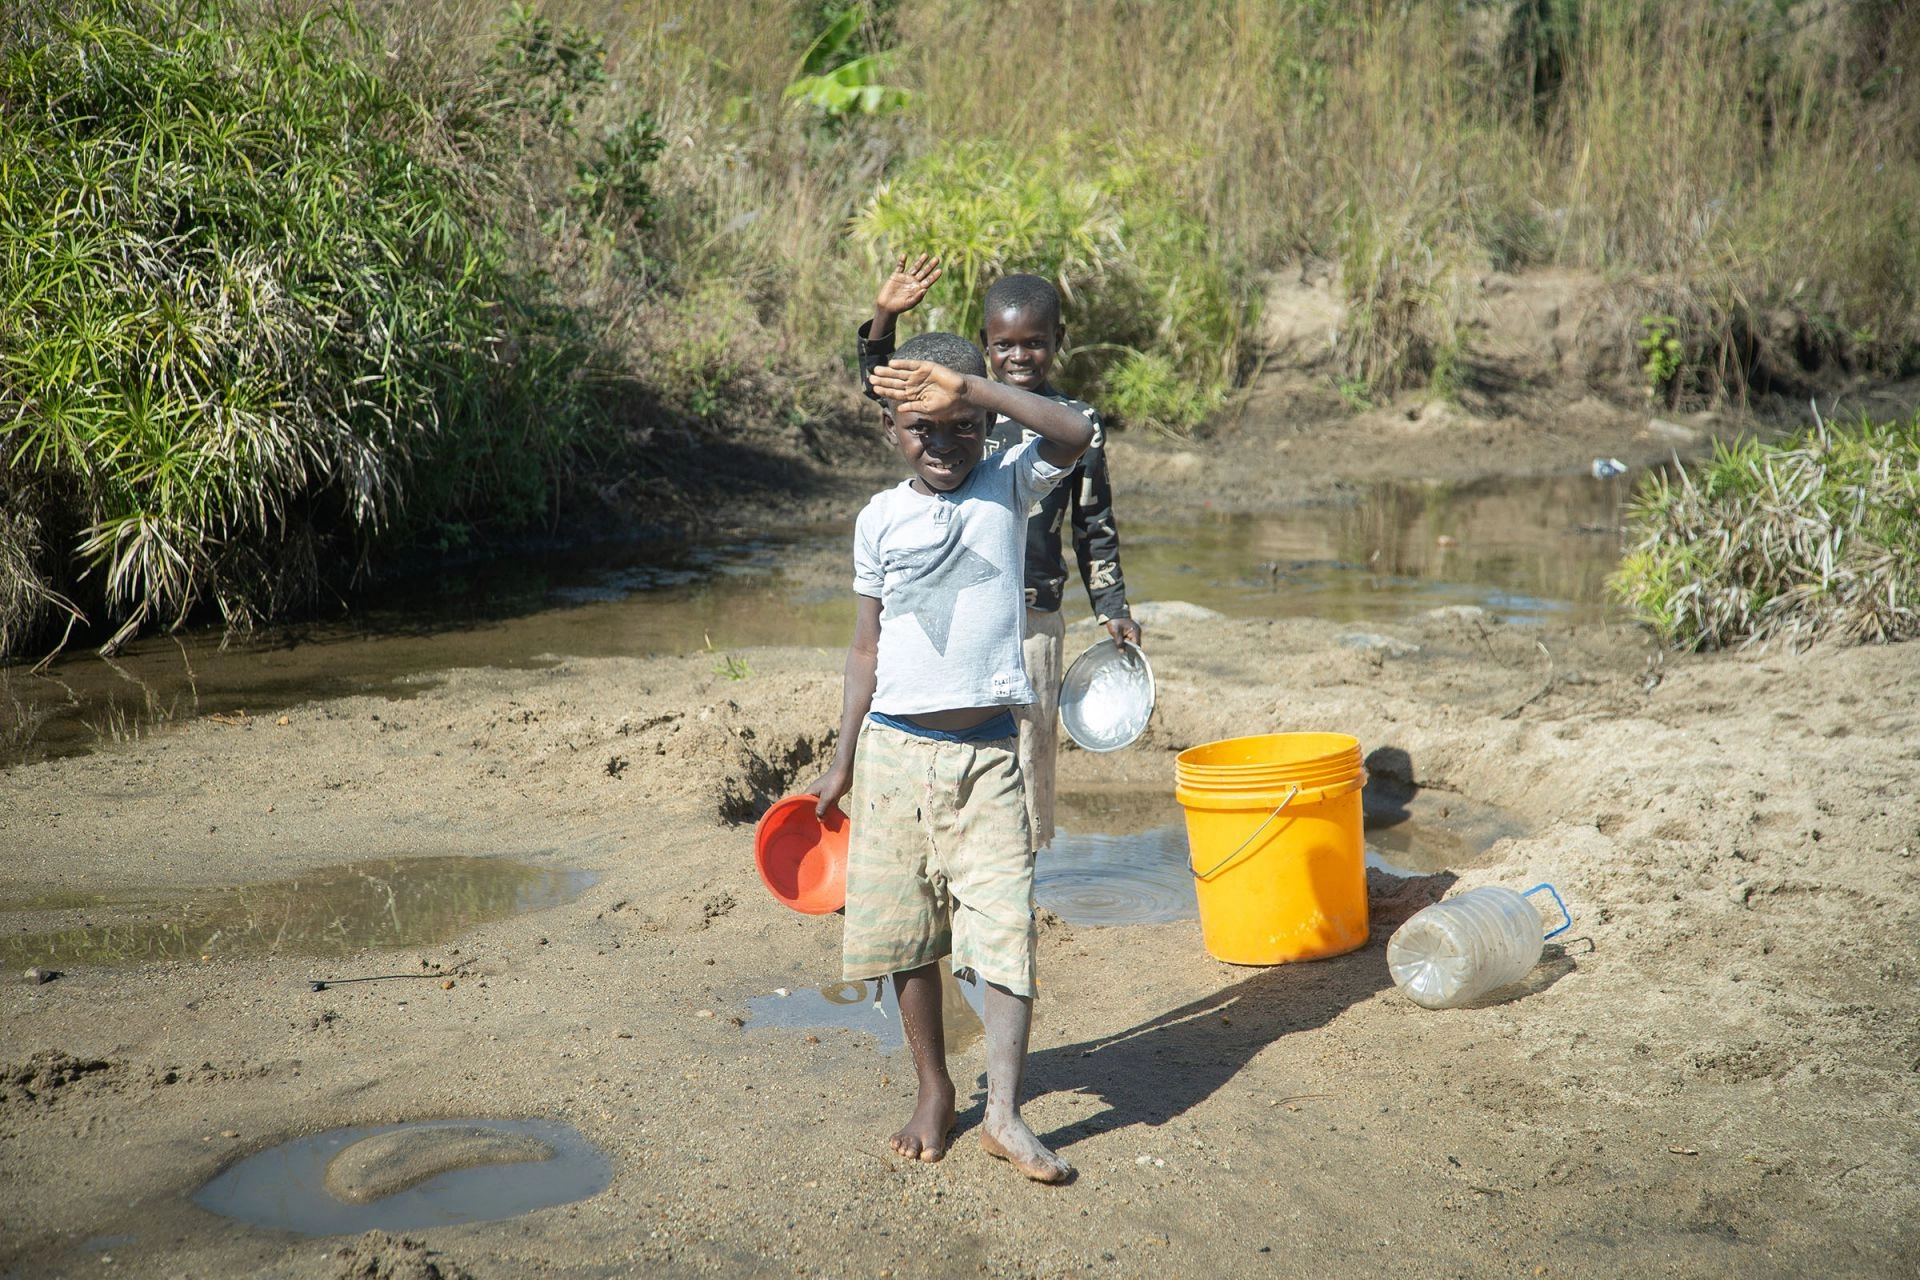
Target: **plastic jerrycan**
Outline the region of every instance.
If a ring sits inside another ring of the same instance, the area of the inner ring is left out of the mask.
[[[1394,982],[1416,1003],[1428,1009],[1454,1008],[1524,977],[1538,961],[1545,940],[1571,927],[1571,917],[1553,886],[1543,883],[1522,893],[1500,886],[1478,887],[1418,911],[1395,931],[1387,945],[1387,963]],[[1542,892],[1551,895],[1563,922],[1546,934],[1531,897]]]

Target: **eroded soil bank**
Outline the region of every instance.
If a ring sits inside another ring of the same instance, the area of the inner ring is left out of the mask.
[[[840,653],[824,646],[751,649],[735,679],[711,655],[565,658],[541,669],[458,668],[403,702],[370,696],[250,710],[244,725],[199,719],[124,745],[0,773],[0,928],[112,920],[97,895],[279,881],[358,859],[502,855],[598,877],[575,899],[474,927],[428,949],[317,958],[281,953],[112,967],[77,963],[54,982],[0,982],[0,1274],[236,1275],[1354,1275],[1913,1275],[1920,1215],[1920,1000],[1912,940],[1920,926],[1920,657],[1911,646],[1660,658],[1636,629],[1616,623],[1523,625],[1458,608],[1357,628],[1314,619],[1246,622],[1167,608],[1148,619],[1160,704],[1146,740],[1115,756],[1065,755],[1066,788],[1170,794],[1174,750],[1218,737],[1298,728],[1351,732],[1429,806],[1494,805],[1525,830],[1443,876],[1372,879],[1372,942],[1347,957],[1258,971],[1211,961],[1192,922],[1093,930],[1046,920],[1028,1116],[1080,1171],[1066,1188],[1031,1187],[976,1146],[984,1064],[978,1044],[955,1053],[965,1112],[955,1152],[939,1166],[903,1166],[883,1143],[911,1107],[911,1070],[862,1035],[756,1025],[748,1000],[837,978],[838,919],[787,913],[758,884],[744,816],[816,770],[838,711]],[[566,1120],[613,1156],[613,1185],[591,1199],[502,1222],[434,1228],[400,1238],[308,1239],[248,1228],[196,1209],[189,1195],[222,1168],[287,1138],[345,1126],[482,1115]],[[1401,919],[1454,886],[1556,883],[1577,916],[1517,999],[1439,1014],[1418,1009],[1390,986],[1383,945]],[[1303,482],[1289,464],[1251,464],[1232,436],[1208,448],[1120,447],[1115,465],[1140,507],[1185,508]],[[1445,449],[1446,467],[1501,471],[1506,427],[1393,442],[1384,418],[1348,423],[1345,449],[1303,430],[1292,450],[1325,454],[1319,490]],[[1647,421],[1627,414],[1566,431],[1541,464],[1575,470]],[[312,978],[416,971],[437,979],[310,987]]]

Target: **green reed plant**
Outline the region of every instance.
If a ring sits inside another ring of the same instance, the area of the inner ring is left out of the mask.
[[[0,59],[0,283],[9,304],[0,336],[0,485],[69,541],[60,547],[118,629],[110,648],[150,621],[174,625],[204,601],[238,624],[308,587],[327,543],[364,549],[377,537],[453,522],[523,523],[538,517],[587,420],[580,376],[588,353],[568,313],[524,286],[483,215],[487,170],[461,158],[485,152],[484,110],[438,111],[380,78],[381,50],[345,6],[252,24],[218,3],[181,8],[143,0],[30,0],[9,19]]]
[[[1820,424],[1791,441],[1769,445],[1750,440],[1718,447],[1709,463],[1643,479],[1629,508],[1631,549],[1609,585],[1616,597],[1671,645],[1686,649],[1717,649],[1782,639],[1798,645],[1826,635],[1853,642],[1886,642],[1920,637],[1920,414],[1905,423]]]

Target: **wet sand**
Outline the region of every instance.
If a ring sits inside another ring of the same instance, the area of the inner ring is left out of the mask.
[[[839,703],[840,653],[822,645],[743,649],[741,679],[708,654],[558,657],[537,669],[455,668],[402,703],[366,695],[250,710],[244,725],[200,718],[88,755],[0,773],[1,929],[109,919],[129,885],[173,890],[283,881],[357,860],[488,855],[597,876],[577,897],[406,950],[191,955],[122,968],[76,962],[55,982],[0,982],[0,1275],[192,1275],[338,1276],[354,1265],[424,1266],[421,1246],[264,1232],[204,1212],[189,1197],[221,1169],[289,1138],[342,1127],[485,1115],[564,1120],[612,1156],[613,1184],[594,1197],[510,1220],[412,1231],[447,1275],[1091,1275],[1911,1275],[1920,1249],[1920,1035],[1912,941],[1920,922],[1920,652],[1906,647],[1661,657],[1637,629],[1606,620],[1521,622],[1446,608],[1396,623],[1163,617],[1147,631],[1161,699],[1147,738],[1124,753],[1062,757],[1063,791],[1165,799],[1177,748],[1240,733],[1316,728],[1355,734],[1423,807],[1459,800],[1510,817],[1520,830],[1434,877],[1371,876],[1372,941],[1345,957],[1254,971],[1212,961],[1192,920],[1102,929],[1044,920],[1028,1120],[1080,1170],[1069,1187],[1034,1187],[978,1149],[984,1063],[978,1043],[955,1050],[962,1131],[945,1163],[904,1164],[885,1148],[913,1101],[907,1062],[855,1029],[767,1026],[750,1001],[835,980],[839,920],[786,912],[757,883],[750,813],[820,767]],[[1555,882],[1577,918],[1516,997],[1469,1010],[1426,1012],[1392,989],[1382,953],[1394,925],[1449,888]],[[1183,490],[1161,465],[1140,503],[1207,502],[1219,446]],[[447,978],[311,987],[312,978],[417,971]],[[1116,451],[1116,468],[1181,452],[1145,445]],[[1570,470],[1599,438],[1567,442],[1560,462]],[[1399,643],[1353,646],[1356,629]]]

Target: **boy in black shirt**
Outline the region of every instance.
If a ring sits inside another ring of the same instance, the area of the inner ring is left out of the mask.
[[[1026,778],[1030,825],[1035,849],[1047,847],[1054,834],[1055,759],[1058,735],[1057,700],[1063,668],[1064,626],[1061,610],[1066,579],[1062,526],[1069,525],[1079,571],[1095,613],[1116,642],[1140,643],[1141,630],[1130,614],[1121,568],[1101,419],[1093,407],[1060,394],[1050,383],[1050,371],[1065,339],[1058,293],[1048,281],[1033,275],[1008,275],[987,290],[981,339],[995,379],[1059,401],[1079,411],[1094,428],[1094,441],[1074,470],[1039,503],[1029,519],[1025,579],[1027,611],[1023,649],[1036,700],[1020,714],[1020,763]],[[868,375],[893,354],[895,320],[918,304],[941,274],[939,260],[922,253],[912,264],[903,254],[876,297],[874,317],[858,331],[863,391],[874,398]],[[985,444],[989,454],[1022,443],[1020,426],[1001,416]]]

